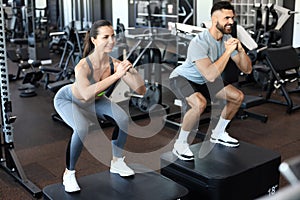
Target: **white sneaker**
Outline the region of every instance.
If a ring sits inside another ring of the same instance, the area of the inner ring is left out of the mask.
[[[189,147],[189,144],[185,141],[179,141],[177,140],[174,145],[174,147],[172,151],[179,159],[187,161],[194,160],[194,156],[192,152]]]
[[[80,191],[80,188],[77,182],[75,175],[75,170],[66,170],[66,171],[63,176],[63,184],[65,188],[65,191],[68,192],[76,192]]]
[[[210,142],[215,143],[221,144],[229,147],[235,147],[239,146],[239,141],[234,138],[230,136],[229,135],[227,132],[221,133],[222,134],[218,133],[216,133],[213,129],[212,134],[210,140]]]
[[[113,161],[112,159],[111,163],[110,172],[113,173],[118,173],[120,176],[125,177],[134,175],[135,173],[132,169],[128,167],[124,161],[125,157],[121,158],[118,158],[117,161]]]

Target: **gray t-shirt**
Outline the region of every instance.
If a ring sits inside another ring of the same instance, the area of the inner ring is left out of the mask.
[[[218,41],[214,39],[208,30],[204,30],[204,31],[200,33],[192,39],[189,45],[187,52],[187,57],[184,63],[180,66],[176,67],[170,75],[170,79],[179,75],[193,82],[199,84],[203,84],[207,82],[207,81],[200,72],[195,65],[195,61],[200,59],[209,58],[213,62],[219,59],[225,51],[225,47],[224,42],[233,36],[226,34],[223,35],[222,40]],[[237,53],[236,49],[231,55],[231,57],[235,56]]]

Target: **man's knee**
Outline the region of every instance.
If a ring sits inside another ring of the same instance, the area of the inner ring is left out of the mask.
[[[244,99],[244,93],[242,91],[238,90],[236,90],[234,97],[235,100],[237,104],[240,104],[238,105],[242,104],[242,103]]]
[[[204,111],[207,105],[207,100],[199,93],[195,93],[190,96],[186,98],[186,99],[188,103],[194,111],[197,111],[201,113]]]

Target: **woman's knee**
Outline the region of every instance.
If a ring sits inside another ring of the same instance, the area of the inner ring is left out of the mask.
[[[88,133],[89,133],[90,127],[90,123],[87,121],[83,122],[80,123],[80,122],[75,123],[72,128],[73,130],[73,134],[77,134],[80,138],[82,140],[84,140]]]

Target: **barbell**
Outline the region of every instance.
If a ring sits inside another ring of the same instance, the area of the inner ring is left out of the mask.
[[[158,87],[158,83],[154,83],[156,84],[146,84],[146,93],[143,95],[141,95],[127,91],[124,94],[125,97],[130,97],[131,102],[133,106],[137,107],[140,111],[145,112],[149,112],[150,109],[154,106],[159,103],[160,97],[160,91]]]

